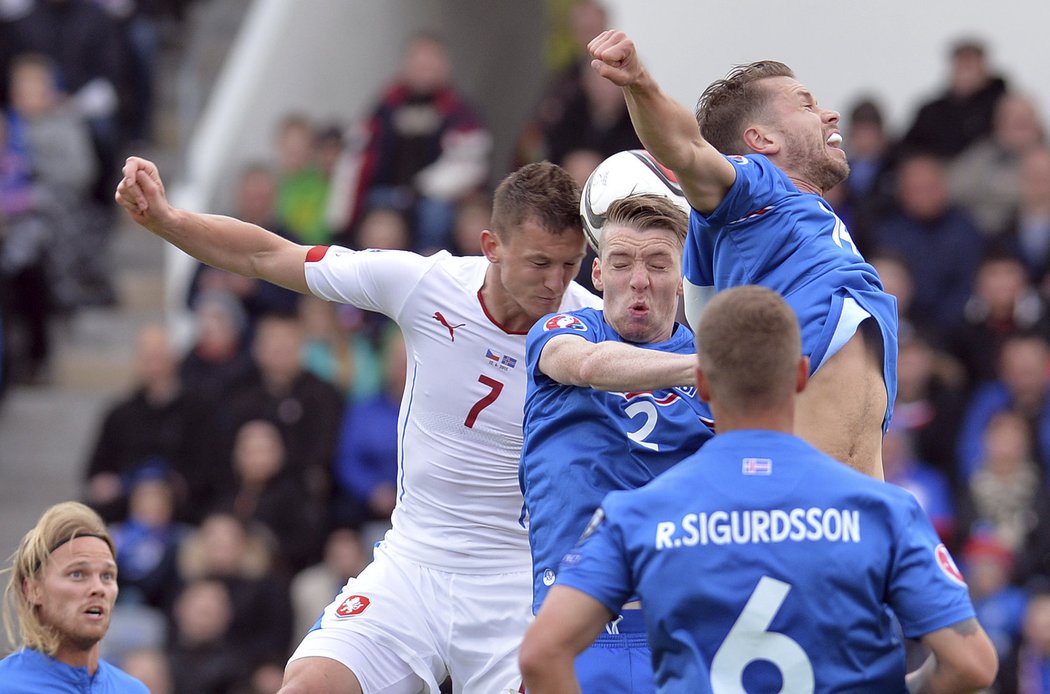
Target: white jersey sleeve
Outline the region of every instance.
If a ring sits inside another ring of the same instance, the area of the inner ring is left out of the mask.
[[[448,257],[447,251],[426,257],[406,251],[380,250],[357,251],[337,246],[316,246],[308,253],[305,267],[307,283],[312,293],[325,300],[350,304],[362,309],[382,313],[396,321],[406,301],[421,279],[434,265],[441,256]]]

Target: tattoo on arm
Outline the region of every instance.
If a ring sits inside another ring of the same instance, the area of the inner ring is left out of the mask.
[[[979,626],[977,620],[972,618],[954,624],[950,628],[956,633],[963,636],[970,636],[977,633]]]

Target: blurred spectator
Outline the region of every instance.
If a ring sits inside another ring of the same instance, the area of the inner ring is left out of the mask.
[[[1043,295],[1050,295],[1047,279],[1050,269],[1050,148],[1044,146],[1031,149],[1022,158],[1019,185],[1019,202],[1007,226],[1006,237],[1015,244],[1034,282],[1040,283]]]
[[[957,470],[954,447],[964,404],[961,373],[957,365],[929,343],[924,336],[910,328],[901,330],[898,355],[898,387],[891,427],[908,436],[913,453],[920,459],[930,464],[950,481],[952,487],[957,485]]]
[[[1020,639],[1023,618],[1028,596],[1024,590],[1011,584],[1014,555],[993,536],[979,532],[966,541],[961,551],[962,565],[978,620],[994,644],[1001,664],[1013,657],[1014,651]]]
[[[608,17],[605,7],[596,0],[576,0],[571,3],[565,17],[555,17],[555,24],[549,34],[552,40],[549,55],[555,58],[554,70],[537,105],[535,114],[523,129],[517,140],[514,167],[551,158],[548,147],[546,127],[563,119],[567,104],[584,100],[582,82],[590,63],[590,57],[586,47],[589,41],[608,28]]]
[[[136,381],[131,394],[112,405],[105,414],[99,427],[95,444],[87,462],[85,498],[110,523],[126,518],[126,504],[130,480],[145,464],[162,465],[175,477],[180,503],[190,499],[206,502],[213,490],[214,433],[211,422],[213,418],[204,400],[183,388],[177,372],[177,362],[171,348],[167,331],[161,325],[149,325],[141,329],[137,337],[135,368]],[[180,504],[180,510],[193,511]]]
[[[875,226],[877,250],[897,252],[908,261],[914,283],[913,318],[927,328],[941,334],[960,319],[973,285],[974,276],[984,248],[984,240],[966,213],[949,204],[943,166],[939,160],[933,157],[923,155],[906,158],[899,166],[895,210]]]
[[[277,694],[283,683],[285,659],[275,659],[260,664],[251,672],[246,682],[235,689],[233,694]]]
[[[91,131],[98,165],[93,187],[95,199],[109,207],[120,168],[116,165],[122,141],[118,118],[119,98],[123,67],[127,62],[126,47],[116,20],[96,4],[87,0],[34,0],[26,13],[8,25],[8,36],[15,53],[26,52],[41,53],[50,57],[57,65],[64,91],[70,94],[77,113],[86,120]]]
[[[358,527],[371,522],[387,527],[396,500],[398,460],[398,415],[407,375],[407,357],[403,337],[399,331],[393,331],[384,347],[383,362],[383,390],[372,398],[350,405],[344,417],[333,467],[336,486],[333,522],[340,526]],[[381,533],[378,528],[367,533],[366,541]]]
[[[227,694],[238,681],[246,677],[252,666],[245,656],[232,629],[234,614],[230,591],[222,581],[202,578],[190,581],[179,595],[174,608],[174,631],[169,652],[176,693]]]
[[[238,651],[245,654],[250,667],[273,656],[286,657],[289,653],[292,618],[291,606],[286,583],[271,573],[273,562],[271,550],[266,546],[266,539],[235,516],[225,512],[213,512],[204,519],[198,532],[184,541],[180,564],[184,579],[190,583],[202,578],[217,579],[226,587],[231,605],[232,613],[229,634]]]
[[[1050,339],[1050,314],[1046,303],[1029,281],[1025,267],[1016,256],[1002,249],[992,249],[982,260],[977,272],[973,292],[966,304],[962,321],[949,332],[947,342],[950,351],[964,368],[971,388],[995,379],[997,362],[1001,347],[1008,337],[1022,333],[1038,334]]]
[[[587,63],[578,66],[581,73],[577,81],[578,89],[560,95],[560,102],[554,95],[548,96],[540,108],[540,128],[543,137],[540,157],[561,165],[570,153],[581,150],[595,153],[599,161],[620,151],[643,148],[633,127],[621,89],[601,76]]]
[[[411,231],[407,220],[402,213],[393,208],[375,207],[364,213],[356,228],[354,247],[358,249],[409,250],[411,246]]]
[[[282,119],[277,136],[277,153],[279,168],[277,207],[278,219],[297,242],[309,245],[321,245],[329,243],[331,235],[325,217],[328,194],[328,179],[318,164],[318,139],[311,121],[303,114],[289,114]]]
[[[170,662],[167,655],[164,651],[157,649],[140,648],[124,655],[119,664],[123,670],[145,684],[151,694],[175,694],[173,675]]]
[[[974,142],[990,133],[994,108],[997,101],[1007,90],[1006,80],[993,74],[988,66],[983,43],[973,39],[963,39],[951,47],[949,84],[941,95],[921,106],[900,143],[906,152],[921,152],[943,157],[953,157]]]
[[[449,250],[455,255],[465,256],[474,255],[482,255],[480,232],[490,226],[492,209],[490,196],[483,193],[476,193],[468,196],[461,201],[457,207],[453,233],[452,246]]]
[[[181,583],[178,568],[178,557],[180,545],[187,533],[187,528],[175,522],[175,492],[163,470],[147,468],[136,474],[130,484],[128,520],[110,527],[116,548],[121,590],[117,605],[137,604],[149,606],[169,614]]]
[[[346,396],[354,400],[370,397],[380,390],[382,378],[382,371],[378,352],[365,328],[365,312],[348,304],[339,304],[325,301],[317,297],[304,295],[300,298],[299,317],[304,329],[305,339],[303,358],[305,369],[335,386]]]
[[[1000,412],[992,417],[983,431],[984,451],[976,469],[968,482],[965,493],[960,501],[959,519],[961,532],[965,535],[982,533],[995,539],[1006,550],[1015,554],[1022,551],[1031,532],[1046,519],[1050,505],[1042,483],[1038,466],[1032,457],[1029,426],[1023,417],[1011,412]]]
[[[851,107],[844,132],[844,149],[848,152],[850,167],[850,176],[841,183],[843,200],[832,203],[833,207],[846,224],[854,241],[864,253],[873,247],[872,226],[875,220],[884,214],[890,205],[893,197],[892,157],[893,144],[886,130],[881,109],[873,99],[867,98],[858,101]]]
[[[913,495],[929,518],[942,542],[951,544],[954,536],[955,526],[955,511],[947,478],[943,473],[916,457],[910,436],[898,426],[891,424],[883,439],[883,465],[886,482],[899,486]]]
[[[104,249],[105,229],[90,204],[89,193],[96,167],[88,131],[79,117],[68,108],[58,87],[54,64],[46,57],[38,54],[26,54],[16,57],[11,66],[11,106],[7,113],[7,136],[10,146],[27,157],[32,179],[32,207],[45,221],[47,230],[45,262],[48,284],[47,292],[58,308],[69,311],[81,305],[110,303],[115,299],[107,274]]]
[[[897,302],[899,326],[899,330],[902,335],[915,330],[913,307],[915,285],[910,264],[903,254],[883,249],[865,256],[877,271],[885,291],[893,296]]]
[[[1045,132],[1034,103],[1030,98],[1017,94],[1006,94],[998,100],[995,109],[991,134],[971,144],[950,162],[947,169],[950,199],[969,213],[985,236],[994,236],[1002,234],[1021,197],[1020,177],[1023,158],[1027,152],[1045,144]]]
[[[200,292],[193,305],[194,329],[193,342],[179,365],[179,376],[187,389],[200,395],[213,403],[227,396],[244,385],[251,379],[254,367],[246,344],[247,317],[242,305],[236,297],[224,290],[211,289]]]
[[[976,471],[981,460],[993,454],[987,450],[986,431],[995,415],[1009,411],[1023,418],[1027,423],[1026,429],[1030,439],[1024,450],[1037,463],[1036,480],[1042,480],[1045,465],[1050,459],[1050,383],[1047,373],[1050,355],[1050,344],[1041,336],[1021,334],[1008,338],[1003,344],[998,361],[999,378],[978,388],[971,398],[962,422],[957,447],[957,460],[962,478],[969,479]]]
[[[412,38],[404,54],[400,74],[385,91],[366,124],[367,140],[358,161],[357,186],[352,217],[357,217],[373,207],[391,207],[407,213],[413,221],[413,247],[420,250],[449,247],[456,200],[483,185],[488,174],[492,137],[453,85],[452,68],[445,44],[433,35],[419,34]]]
[[[311,510],[321,513],[329,490],[329,472],[342,416],[344,398],[336,387],[304,370],[302,363],[304,336],[302,326],[296,318],[273,315],[260,319],[251,351],[257,368],[256,376],[237,392],[228,394],[230,413],[229,423],[235,428],[252,419],[262,419],[274,422],[280,428],[286,447],[286,461],[293,476],[300,481],[312,501]],[[225,450],[232,450],[234,430],[226,432],[228,438]]]
[[[291,580],[290,591],[294,614],[293,643],[299,641],[316,622],[324,609],[340,591],[348,578],[356,577],[368,562],[358,531],[346,528],[337,528],[328,535],[325,544],[322,562],[302,570]]]
[[[1021,642],[1016,652],[1016,658],[1000,664],[1000,673],[998,680],[1002,683],[998,694],[1047,694],[1050,690],[1050,585],[1042,583],[1030,594],[1024,617]]]
[[[299,296],[293,291],[256,278],[248,278],[199,263],[187,293],[187,305],[193,307],[200,292],[208,290],[221,290],[236,296],[240,301],[248,318],[249,336],[257,320],[263,315],[271,313],[294,314]],[[286,238],[294,236],[277,217],[278,182],[274,172],[268,167],[258,164],[248,164],[242,171],[237,182],[233,216],[265,228]]]
[[[48,250],[53,233],[49,218],[50,211],[34,185],[32,168],[28,152],[22,144],[9,139],[7,118],[0,116],[0,311],[6,320],[3,340],[5,377],[20,383],[35,383],[45,380],[51,349],[49,323],[55,304],[48,275]]]
[[[236,482],[220,506],[229,509],[243,521],[266,528],[273,536],[283,568],[290,573],[302,568],[319,553],[318,535],[321,529],[313,522],[315,515],[308,512],[307,504],[303,503],[303,491],[298,481],[286,472],[285,447],[280,431],[273,423],[263,420],[249,420],[237,430],[232,456]]]

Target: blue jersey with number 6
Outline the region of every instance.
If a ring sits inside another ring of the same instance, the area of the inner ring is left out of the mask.
[[[557,582],[588,594],[614,612],[628,595],[641,597],[659,692],[779,692],[905,692],[905,653],[892,615],[908,638],[916,638],[975,616],[964,581],[922,510],[909,492],[859,474],[791,435],[765,431],[732,431],[715,437],[697,453],[640,490],[610,493],[590,526],[594,532],[564,558]]]
[[[789,178],[763,155],[725,157],[736,167],[736,180],[715,210],[706,216],[693,211],[683,259],[683,275],[691,286],[719,290],[749,284],[763,285],[779,293],[794,310],[801,326],[803,354],[810,357],[812,371],[816,371],[826,358],[842,314],[844,300],[851,299],[878,322],[884,343],[884,374],[891,408],[896,393],[897,317],[895,297],[885,293],[875,269],[863,259],[843,222],[819,195],[801,192]]]
[[[525,406],[523,449],[519,475],[527,515],[534,576],[534,611],[538,609],[555,577],[561,558],[572,548],[608,491],[639,488],[696,450],[713,435],[700,418],[710,419],[710,412],[693,387],[631,393],[611,392],[562,384],[541,373],[538,363],[542,350],[551,338],[568,334],[591,342],[624,341],[605,320],[603,311],[589,308],[545,317],[532,328],[526,338],[527,388]],[[665,342],[635,345],[646,349],[683,354],[695,354],[693,332],[677,324],[671,338]]]

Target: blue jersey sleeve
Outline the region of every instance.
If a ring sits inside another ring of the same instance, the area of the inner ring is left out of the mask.
[[[895,547],[889,581],[887,601],[897,615],[905,635],[910,638],[916,638],[976,616],[962,575],[945,547],[940,541],[926,515],[911,495],[907,495],[907,505]]]
[[[595,343],[603,340],[600,329],[603,319],[600,313],[593,309],[584,309],[572,312],[548,314],[533,325],[526,338],[526,360],[528,372],[533,380],[540,376],[538,362],[543,349],[549,340],[558,335],[571,334]]]
[[[613,614],[618,614],[621,608],[634,594],[624,542],[622,529],[606,517],[604,508],[598,508],[579,544],[567,553],[562,561],[555,584],[572,587],[592,597],[601,603]]]
[[[764,214],[767,207],[786,194],[785,179],[784,173],[762,156],[743,157],[734,155],[725,157],[736,169],[736,179],[719,204],[704,220],[710,226],[729,226]]]

